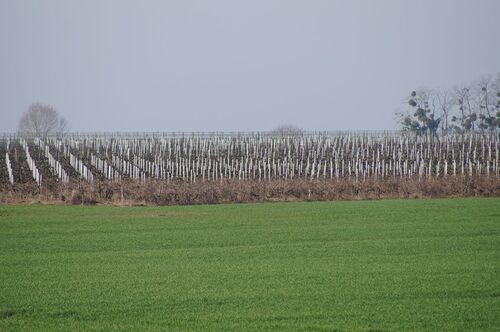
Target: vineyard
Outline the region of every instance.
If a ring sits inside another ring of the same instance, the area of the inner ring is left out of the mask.
[[[123,200],[123,184],[137,188],[150,188],[154,184],[173,194],[172,188],[195,188],[203,184],[224,186],[234,188],[278,183],[320,185],[323,189],[341,182],[345,185],[360,186],[364,183],[425,182],[432,180],[441,183],[451,182],[461,179],[486,179],[496,188],[500,180],[500,139],[497,133],[435,136],[425,135],[420,136],[396,132],[380,132],[340,133],[308,133],[289,135],[265,133],[205,134],[178,133],[174,134],[68,134],[56,137],[39,138],[5,135],[0,141],[0,184],[3,192],[15,192],[21,190],[32,194],[49,193],[55,195],[64,188],[71,189],[93,188],[109,197],[117,194],[117,187]]]

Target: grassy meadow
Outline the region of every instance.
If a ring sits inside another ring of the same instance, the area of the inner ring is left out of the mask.
[[[78,330],[267,330],[298,331],[467,330],[494,330],[500,328],[500,199],[496,198],[459,199],[316,202],[157,207],[72,206],[66,205],[0,205],[0,331],[21,330],[73,331]]]

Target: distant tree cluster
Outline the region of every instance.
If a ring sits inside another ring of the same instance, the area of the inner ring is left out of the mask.
[[[293,137],[298,136],[302,136],[304,132],[301,128],[297,127],[296,126],[287,124],[288,125],[281,125],[276,127],[271,131],[271,135],[284,137],[289,136]]]
[[[445,90],[439,89],[435,90],[423,89],[412,91],[408,98],[409,111],[405,113],[397,113],[399,122],[403,130],[420,134],[435,134],[439,131],[443,133],[463,133],[473,131],[485,132],[490,131],[497,132],[500,128],[500,75],[495,79],[485,78],[467,85],[459,86]]]

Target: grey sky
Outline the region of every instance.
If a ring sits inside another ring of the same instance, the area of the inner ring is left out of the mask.
[[[411,89],[422,87],[448,87],[500,72],[499,0],[405,0],[327,1],[307,0],[198,1],[50,0],[0,0],[0,131],[15,131],[20,116],[30,103],[37,101],[53,105],[69,122],[71,129],[81,131],[161,131],[266,130],[287,122],[308,129],[394,129],[393,114]]]

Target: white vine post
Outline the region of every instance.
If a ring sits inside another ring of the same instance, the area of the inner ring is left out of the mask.
[[[53,174],[58,177],[59,180],[65,184],[70,182],[69,177],[58,160],[55,159],[50,152],[49,146],[42,140],[36,137],[35,142],[44,153],[45,157],[47,158]]]
[[[9,156],[10,140],[7,140],[7,142],[6,147],[7,147],[5,156],[7,169],[8,173],[9,182],[13,185],[14,183],[14,178],[10,160]]]
[[[25,152],[28,165],[28,166],[32,173],[33,178],[39,187],[41,187],[42,181],[42,176],[37,167],[35,162],[31,156],[30,154],[28,145],[24,138],[21,138],[20,141],[21,145],[23,148]]]

